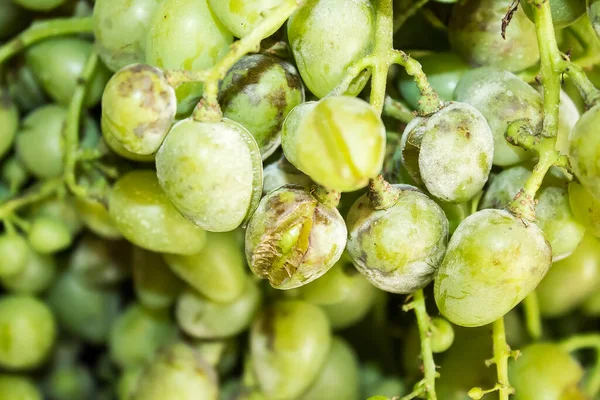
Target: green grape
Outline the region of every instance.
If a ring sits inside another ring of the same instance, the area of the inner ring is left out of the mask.
[[[60,6],[66,2],[66,0],[13,0],[13,2],[20,6],[30,10],[37,11],[41,11],[45,12],[56,8]]]
[[[65,249],[71,245],[73,237],[68,227],[64,221],[50,217],[42,216],[34,218],[29,229],[28,233],[28,240],[33,250],[41,254],[52,254]]]
[[[600,38],[600,0],[587,0],[587,14],[593,28],[596,33],[596,35]]]
[[[12,156],[5,161],[2,166],[1,177],[8,184],[10,188],[11,192],[16,193],[26,184],[29,178],[29,173],[23,164],[16,156]]]
[[[90,399],[96,390],[95,385],[94,378],[89,368],[82,364],[74,364],[54,367],[45,380],[46,391],[50,400],[73,400]]]
[[[521,166],[516,166],[504,170],[491,179],[491,183],[488,187],[483,196],[479,206],[480,209],[489,209],[487,208],[501,209],[505,208],[508,204],[523,187],[526,181],[532,173],[528,168]]]
[[[298,398],[300,400],[328,400],[333,399],[356,400],[360,399],[358,358],[351,346],[342,339],[335,336],[331,343],[331,348],[328,356],[316,380],[305,393]]]
[[[158,311],[150,311],[137,304],[133,303],[117,318],[112,326],[108,343],[111,359],[119,366],[124,369],[138,365],[143,365],[152,360],[159,348],[170,340],[174,338],[176,329],[166,310]]]
[[[0,8],[2,11],[0,14],[0,39],[4,40],[16,34],[28,25],[30,21],[30,16],[28,12],[11,0],[0,0]]]
[[[543,118],[542,107],[542,96],[519,77],[507,71],[492,67],[484,67],[468,71],[459,82],[455,92],[455,100],[470,104],[476,108],[483,114],[492,130],[494,138],[494,165],[509,166],[532,157],[534,153],[508,143],[504,137],[509,122],[520,119],[528,119],[534,132],[541,131]]]
[[[285,185],[290,184],[296,185],[308,189],[314,185],[310,178],[298,170],[282,156],[279,160],[266,166],[263,172],[263,196]]]
[[[36,109],[25,117],[16,138],[16,155],[33,175],[38,178],[43,179],[55,178],[61,176],[63,172],[63,163],[64,153],[62,133],[67,115],[67,110],[62,106],[51,104]]]
[[[452,101],[455,88],[464,73],[468,71],[470,66],[455,53],[445,52],[443,53],[434,53],[428,54],[418,59],[421,66],[427,77],[430,84],[443,101]],[[418,109],[421,96],[418,88],[412,77],[405,73],[400,75],[397,82],[398,88],[403,97],[413,109]]]
[[[282,135],[282,145],[286,158],[297,168],[308,175],[317,183],[330,189],[350,192],[366,187],[369,178],[373,178],[382,170],[385,152],[386,133],[385,128],[379,116],[371,106],[363,100],[357,98],[342,96],[326,97],[318,102],[305,103],[293,109],[284,123]]]
[[[387,400],[396,396],[400,396],[406,393],[406,388],[403,382],[399,378],[391,376],[385,376],[378,365],[374,364],[371,362],[364,362],[360,368],[360,374],[361,398],[366,398],[378,400]]]
[[[208,0],[211,9],[222,24],[232,33],[238,38],[242,38],[247,35],[258,25],[262,22],[266,13],[283,3],[283,0]],[[266,37],[271,36],[278,28],[271,32],[267,32]]]
[[[2,286],[9,291],[20,294],[38,294],[45,291],[51,285],[56,273],[57,265],[52,255],[43,255],[36,252],[28,246],[28,252],[27,261],[24,267],[17,272],[10,275],[4,276],[1,279]]]
[[[576,308],[590,296],[594,294],[600,284],[600,239],[590,234],[586,234],[572,255],[560,261],[554,263],[546,276],[536,290],[542,315],[546,317],[559,317],[567,314]]]
[[[59,37],[45,40],[30,47],[25,53],[27,62],[36,78],[51,98],[62,105],[68,105],[70,101],[87,59],[93,50],[93,44],[86,40],[74,37]],[[100,63],[89,83],[85,99],[85,104],[88,108],[97,105],[101,98],[104,87],[110,76],[110,71]]]
[[[7,400],[42,400],[43,398],[42,393],[31,378],[24,376],[2,374],[0,377],[0,399]]]
[[[224,116],[241,124],[250,132],[255,139],[260,149],[263,160],[271,155],[279,146],[281,139],[281,130],[286,117],[292,109],[304,101],[304,90],[301,79],[296,70],[291,64],[271,56],[259,54],[253,54],[243,58],[231,68],[221,84],[219,95],[219,101]],[[221,5],[226,1],[218,0]]]
[[[125,149],[121,143],[112,135],[105,135],[104,140],[105,144],[116,154],[126,159],[137,162],[142,162],[146,163],[153,162],[155,157],[155,154],[145,155],[141,155],[133,153]]]
[[[550,3],[553,25],[555,29],[561,29],[570,25],[583,16],[586,12],[586,0],[549,0]],[[535,13],[534,8],[535,6],[527,1],[521,2],[521,4],[528,18],[533,22]]]
[[[180,254],[195,254],[203,248],[205,240],[205,232],[187,220],[174,208],[161,188],[154,172],[149,170],[137,170],[128,173],[120,178],[115,184],[109,196],[109,214],[115,226],[123,236],[137,246],[153,251]]]
[[[122,372],[118,381],[116,390],[118,400],[131,400],[136,389],[138,384],[139,379],[143,372],[143,366],[136,366],[134,367],[128,368],[123,371]]]
[[[573,182],[569,184],[568,190],[571,209],[577,220],[585,226],[587,230],[596,236],[600,238],[600,200],[595,199],[582,185],[576,182]]]
[[[19,114],[16,106],[12,100],[10,94],[5,90],[0,90],[0,160],[9,151],[13,144],[19,125]]]
[[[556,344],[546,343],[535,343],[521,349],[521,356],[516,360],[509,360],[509,381],[515,389],[515,400],[543,399],[552,400],[565,400],[579,398],[574,396],[563,397],[564,394],[569,392],[576,387],[583,375],[583,370],[576,360],[565,350]]]
[[[105,239],[113,240],[121,238],[122,234],[117,228],[111,219],[106,206],[99,202],[88,198],[77,198],[75,201],[76,208],[82,221],[86,228],[95,234]]]
[[[215,371],[200,358],[194,349],[184,344],[177,343],[159,353],[145,369],[140,377],[135,391],[130,400],[218,400],[218,378]]]
[[[118,315],[121,300],[121,296],[118,290],[113,288],[95,288],[86,285],[72,273],[67,272],[59,276],[49,292],[47,300],[63,329],[87,342],[94,344],[104,344],[108,338],[111,326]]]
[[[76,202],[73,196],[54,196],[35,204],[32,208],[29,218],[44,217],[55,218],[53,219],[62,220],[68,228],[71,235],[76,235],[81,232],[83,227],[81,219],[75,204]]]
[[[434,289],[435,299],[441,314],[455,324],[468,327],[485,325],[503,316],[534,290],[550,268],[552,252],[542,230],[535,224],[526,224],[505,210],[482,210],[468,217],[457,229],[449,242],[447,252],[436,276]]]
[[[341,256],[345,246],[347,233],[343,218],[334,206],[320,200],[319,193],[315,196],[300,187],[283,186],[264,197],[250,220],[246,230],[245,242],[246,258],[253,273],[264,279],[268,279],[272,287],[284,290],[296,288],[313,281],[327,272]]]
[[[326,363],[331,346],[332,339],[327,318],[323,312],[316,306],[307,303],[296,301],[285,301],[271,305],[265,309],[253,325],[250,335],[250,350],[252,369],[261,390],[267,398],[280,399],[287,399],[296,398],[306,391],[317,378],[322,368]]]
[[[371,2],[367,0],[355,0],[350,2],[343,0],[307,0],[289,18],[287,26],[287,32],[289,43],[301,76],[308,89],[319,98],[324,97],[339,84],[352,64],[367,55],[372,49],[375,39],[375,10]],[[356,94],[362,89],[363,84],[356,88]]]
[[[171,269],[183,280],[202,295],[213,301],[227,303],[234,301],[243,293],[246,283],[246,270],[243,253],[237,240],[235,233],[207,233],[205,245],[201,251],[192,255],[163,254],[164,259]]]
[[[181,329],[190,336],[201,339],[208,339],[223,338],[237,335],[249,327],[261,303],[261,294],[252,276],[246,279],[244,290],[238,298],[229,303],[220,303],[212,301],[199,294],[190,288],[179,296],[176,309],[176,319]]]
[[[41,301],[29,296],[19,295],[4,295],[0,300],[0,331],[2,331],[2,344],[0,348],[0,366],[5,369],[16,370],[32,369],[38,366],[46,360],[54,344],[57,332],[55,320],[51,310]]]
[[[70,259],[68,265],[69,270],[84,284],[91,287],[107,287],[116,285],[123,282],[130,277],[131,273],[132,252],[129,243],[125,241],[106,241],[92,235],[86,234],[77,244],[71,253]]]
[[[428,117],[417,117],[408,124],[402,136],[402,149],[403,163],[416,183],[422,182],[431,194],[442,201],[454,203],[464,203],[481,191],[487,180],[491,169],[494,150],[494,141],[492,132],[483,115],[474,107],[466,103],[448,103],[444,108]]]
[[[7,71],[6,78],[10,95],[18,107],[22,112],[28,112],[45,104],[47,101],[46,95],[34,75],[30,67],[26,64],[21,64]]]
[[[173,303],[183,287],[182,281],[175,275],[164,261],[160,254],[150,252],[135,246],[133,252],[133,260],[132,264],[134,289],[138,300],[143,306],[149,309],[166,309]]]
[[[583,114],[574,128],[572,134],[570,141],[569,156],[573,170],[583,186],[597,201],[600,201],[600,165],[598,162],[598,150],[600,147],[600,137],[596,133],[598,124],[600,121],[600,105],[593,107]]]
[[[149,155],[154,153],[158,150],[174,121],[177,107],[177,102],[175,91],[169,84],[161,70],[144,64],[134,64],[123,68],[116,72],[108,82],[102,97],[102,131],[104,136],[110,136],[126,150],[138,155]]]
[[[506,40],[501,35],[501,26],[504,18],[513,0],[468,0],[456,4],[453,9],[448,28],[448,37],[453,49],[468,62],[475,66],[483,66],[488,65],[512,71],[520,71],[536,64],[540,58],[534,24],[530,21],[522,10],[518,9],[513,15],[509,26],[506,30]]]
[[[454,341],[454,330],[452,326],[448,321],[444,319],[439,317],[431,318],[431,348],[434,353],[441,353],[446,351],[450,348]]]
[[[431,281],[444,255],[448,238],[448,221],[442,209],[432,200],[412,186],[393,185],[384,189],[387,195],[393,196],[393,202],[385,208],[380,208],[370,200],[370,195],[364,195],[358,199],[349,212],[346,221],[348,229],[348,240],[347,249],[358,270],[374,285],[383,290],[394,293],[411,293],[428,285]]]
[[[93,12],[95,47],[100,57],[106,66],[114,72],[131,64],[141,63],[145,61],[146,38],[152,15],[157,6],[162,0],[95,0]]]
[[[26,240],[22,236],[15,233],[4,233],[0,235],[0,278],[17,274],[23,271],[27,265],[30,252],[28,244]]]
[[[178,211],[201,228],[215,232],[226,232],[236,229],[249,217],[258,204],[262,190],[262,162],[256,142],[245,128],[236,122],[226,119],[221,122],[199,122],[189,118],[175,124],[156,155],[156,164],[158,179],[165,194]]]

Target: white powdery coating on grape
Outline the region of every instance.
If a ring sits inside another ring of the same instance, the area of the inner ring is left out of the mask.
[[[490,128],[482,114],[475,108],[465,103],[452,103],[428,119],[419,155],[419,167],[422,178],[429,192],[436,197],[447,202],[463,202],[468,200],[480,191],[487,181],[492,164],[494,151],[494,139]],[[456,116],[460,114],[462,119],[457,121]]]

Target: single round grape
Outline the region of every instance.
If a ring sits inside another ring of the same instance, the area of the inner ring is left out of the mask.
[[[341,191],[354,191],[366,186],[370,178],[374,178],[382,170],[385,151],[386,133],[385,128],[380,118],[371,106],[363,100],[357,98],[342,96],[326,97],[317,103],[305,103],[295,108],[288,116],[283,126],[282,145],[286,158],[297,168],[308,175],[317,183],[331,189]]]
[[[514,400],[541,399],[554,399],[558,400],[565,399],[575,399],[580,398],[574,396],[562,397],[577,386],[583,375],[583,369],[575,359],[565,350],[556,344],[546,343],[535,343],[521,349],[521,356],[516,360],[509,360],[509,381],[515,389]]]
[[[71,100],[73,93],[82,73],[87,59],[93,51],[93,44],[86,40],[75,37],[59,37],[45,40],[31,46],[25,53],[27,62],[36,78],[51,98],[62,105],[68,105]],[[89,108],[97,105],[100,101],[104,87],[111,74],[105,66],[99,64],[91,79],[86,92],[85,105]]]
[[[93,398],[93,394],[96,393],[95,381],[91,371],[86,365],[79,363],[75,363],[70,365],[66,365],[54,366],[48,376],[45,377],[44,384],[48,397],[53,400],[67,400],[86,399]]]
[[[154,310],[167,309],[173,304],[177,296],[181,291],[183,287],[183,283],[171,270],[165,262],[160,254],[150,252],[138,247],[134,247],[132,264],[134,289],[138,300],[144,307]]]
[[[513,0],[469,0],[455,4],[453,9],[448,28],[448,37],[453,49],[468,62],[475,66],[482,66],[489,65],[515,72],[520,71],[536,64],[540,58],[534,24],[530,21],[522,10],[518,9],[513,15],[510,24],[506,30],[506,40],[501,35],[501,26],[504,18]]]
[[[273,9],[283,3],[283,0],[208,0],[211,9],[222,24],[232,33],[238,38],[242,38],[247,35],[259,24],[263,21],[264,15],[269,13]],[[279,28],[267,33],[265,37],[270,36]]]
[[[30,67],[25,63],[6,70],[6,78],[9,92],[12,98],[19,110],[25,113],[40,107],[48,101],[43,89],[35,77]]]
[[[324,97],[339,84],[352,64],[367,55],[373,47],[375,38],[375,10],[371,2],[367,0],[307,0],[289,18],[287,26],[287,33],[290,46],[301,76],[308,89],[319,98]],[[356,91],[357,93],[362,89],[363,83]]]
[[[229,303],[219,303],[210,300],[190,289],[182,293],[178,299],[176,309],[176,319],[181,329],[190,336],[201,339],[212,339],[229,337],[239,334],[250,326],[261,303],[261,293],[253,278],[249,276],[246,280],[244,290],[238,298]]]
[[[600,201],[600,163],[598,163],[600,146],[600,138],[597,134],[597,127],[600,122],[600,104],[593,107],[583,114],[577,123],[573,131],[570,143],[569,156],[573,170],[584,187],[596,200]]]
[[[481,200],[479,207],[481,209],[493,208],[496,209],[504,209],[508,204],[523,187],[526,181],[533,172],[524,166],[516,166],[504,170],[492,178],[490,183]]]
[[[561,29],[567,27],[583,16],[586,12],[586,0],[549,0],[550,3],[553,25],[555,29]],[[535,13],[534,8],[535,6],[527,1],[523,1],[521,5],[527,16],[533,23]]]
[[[0,90],[0,160],[9,151],[13,144],[19,125],[19,114],[16,106],[6,90]]]
[[[431,319],[431,348],[434,353],[440,353],[444,352],[450,348],[453,343],[454,339],[454,330],[452,326],[448,321],[443,318],[437,317]]]
[[[66,0],[13,0],[13,2],[24,8],[35,11],[41,11],[45,12],[56,8],[60,6],[66,2]]]
[[[76,209],[75,198],[71,196],[53,196],[35,204],[32,208],[29,218],[46,217],[57,219],[65,223],[72,235],[76,235],[81,232],[83,227],[78,210]]]
[[[300,186],[306,189],[310,189],[314,184],[310,178],[296,168],[283,156],[279,160],[266,166],[263,172],[263,195],[265,195],[272,191],[289,184]]]
[[[505,210],[482,210],[465,219],[452,236],[446,254],[437,274],[434,288],[435,300],[442,315],[455,324],[468,327],[485,325],[503,316],[534,290],[550,268],[552,252],[542,230],[535,224],[526,224]]]
[[[256,142],[245,128],[236,122],[226,119],[221,122],[199,122],[189,118],[174,125],[155,157],[158,179],[167,197],[178,211],[201,228],[215,232],[227,232],[239,227],[251,214],[258,204],[262,191],[262,160]]]
[[[579,222],[583,224],[589,232],[600,238],[600,200],[596,199],[580,184],[576,182],[572,182],[568,187],[570,207],[573,213]]]
[[[352,207],[346,219],[348,230],[348,240],[347,249],[357,268],[372,284],[383,290],[394,293],[412,293],[430,283],[444,255],[448,238],[448,221],[442,209],[433,201],[413,187],[404,187],[395,185],[387,189],[397,197],[394,203],[385,209],[375,209],[367,194],[360,197]]]
[[[0,349],[0,366],[6,369],[17,370],[32,369],[43,363],[48,356],[55,341],[57,330],[53,314],[47,305],[33,297],[20,295],[4,295],[0,300],[0,329],[3,333]]]
[[[34,218],[29,229],[28,233],[28,240],[33,250],[41,254],[52,254],[65,249],[71,245],[73,238],[68,226],[64,221],[50,217],[42,216]]]
[[[19,273],[25,269],[27,264],[30,252],[27,241],[20,235],[15,233],[4,233],[0,235],[0,277],[4,277],[13,275]]]
[[[0,377],[0,398],[8,400],[42,400],[43,398],[42,393],[31,378],[25,376],[2,374]]]
[[[403,134],[402,141],[403,164],[416,182],[422,182],[430,193],[437,198],[446,202],[459,203],[466,202],[476,195],[484,186],[491,170],[494,151],[494,139],[490,128],[483,115],[474,107],[466,103],[448,103],[439,111],[427,117],[417,117],[408,124]]]
[[[137,170],[128,173],[120,178],[115,184],[109,196],[109,214],[116,227],[126,239],[138,246],[152,251],[179,254],[195,254],[203,248],[205,240],[205,232],[186,219],[174,208],[161,188],[154,172],[149,170]]]
[[[11,192],[16,193],[26,184],[30,176],[29,172],[20,160],[16,156],[12,156],[7,159],[3,164],[1,170],[1,179],[9,185]]]
[[[332,338],[326,315],[316,306],[298,301],[285,301],[271,305],[265,309],[255,322],[250,333],[250,352],[252,369],[262,392],[269,398],[284,399],[297,398],[315,382],[322,368],[325,364],[330,351]]]
[[[215,371],[201,359],[193,348],[181,343],[177,343],[161,351],[145,369],[139,378],[137,386],[131,400],[217,400],[219,391],[218,384],[218,377]]]
[[[111,328],[108,344],[111,360],[123,369],[145,364],[151,361],[159,348],[175,336],[176,328],[166,310],[156,311],[147,310],[133,302],[115,321]]]
[[[53,282],[56,272],[57,266],[54,258],[50,255],[43,255],[36,252],[29,247],[28,252],[27,261],[24,268],[13,274],[1,277],[2,286],[9,291],[20,294],[38,294],[44,292]]]
[[[542,97],[538,92],[517,76],[507,71],[492,67],[484,67],[468,71],[459,82],[454,95],[456,100],[470,104],[476,108],[483,114],[492,130],[494,138],[494,165],[509,166],[532,157],[534,153],[508,143],[504,136],[509,122],[519,119],[528,119],[534,132],[540,132],[542,127],[543,115]]]
[[[587,0],[587,14],[593,28],[597,35],[599,39],[600,37],[600,0]]]
[[[131,64],[143,63],[145,59],[146,37],[149,29],[150,21],[154,11],[161,0],[95,0],[93,12],[95,47],[100,57],[106,66],[113,71],[117,71],[122,68]]]
[[[469,70],[469,65],[455,53],[447,52],[442,53],[434,53],[428,54],[418,59],[424,72],[427,76],[429,82],[432,87],[444,101],[452,101],[456,86],[464,73]],[[398,88],[403,97],[413,109],[418,109],[421,96],[419,91],[413,78],[407,74],[401,73],[397,82]]]
[[[253,273],[264,279],[268,279],[272,287],[285,290],[295,288],[313,281],[327,272],[341,256],[345,246],[347,233],[343,218],[335,207],[324,203],[307,191],[298,187],[284,186],[270,193],[262,199],[257,209],[250,220],[246,230],[245,244],[246,258]]]
[[[201,251],[192,255],[163,254],[164,259],[173,272],[198,292],[212,301],[226,303],[232,302],[243,293],[246,283],[246,268],[242,249],[235,233],[207,233],[205,245]]]
[[[110,136],[129,152],[140,155],[149,155],[155,153],[161,145],[175,118],[177,107],[177,102],[175,91],[169,84],[162,71],[157,68],[142,64],[134,64],[123,68],[116,72],[108,82],[102,97],[102,131],[104,136]]]
[[[77,211],[79,214],[83,223],[88,230],[105,239],[112,240],[121,238],[122,235],[113,222],[110,217],[106,206],[99,202],[88,198],[77,198],[75,201]]]
[[[231,68],[221,84],[219,95],[219,101],[224,116],[241,124],[250,132],[255,139],[260,149],[263,160],[275,152],[281,141],[281,130],[286,117],[292,109],[304,101],[304,90],[301,79],[296,70],[290,63],[278,59],[274,57],[260,54],[253,54],[243,58]],[[226,2],[219,0],[220,4]]]

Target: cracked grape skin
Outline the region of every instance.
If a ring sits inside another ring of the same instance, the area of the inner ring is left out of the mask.
[[[415,188],[408,186],[393,185],[393,190],[400,190],[398,200],[389,208],[377,211],[372,208],[368,195],[363,195],[352,207],[346,219],[349,234],[347,248],[357,268],[373,285],[388,292],[406,294],[415,292],[430,283],[444,255],[448,238],[449,223],[442,209],[432,200]]]
[[[208,0],[211,9],[219,20],[235,37],[242,38],[250,33],[256,26],[262,22],[264,18],[264,14],[283,3],[283,0]],[[267,32],[266,37],[270,36],[278,29],[276,28],[271,32]]]
[[[572,133],[570,140],[569,156],[573,170],[575,174],[585,189],[598,201],[600,201],[600,136],[597,129],[600,122],[600,105],[596,105],[583,114],[575,126]]]
[[[538,226],[532,223],[525,226],[523,222],[505,210],[482,210],[465,219],[455,232],[451,239],[435,280],[434,291],[436,303],[442,315],[455,324],[467,327],[481,326],[493,322],[507,313],[535,289],[550,268],[552,252],[543,232]]]
[[[474,107],[465,103],[454,102],[446,104],[444,108],[428,117],[417,117],[408,124],[403,134],[401,143],[403,162],[415,182],[422,182],[431,194],[442,201],[454,203],[466,202],[479,193],[487,181],[492,165],[494,146],[492,132],[483,115]]]
[[[199,122],[189,118],[174,125],[156,155],[156,166],[158,179],[167,197],[179,212],[199,227],[212,232],[226,232],[234,230],[247,220],[258,204],[262,191],[262,161],[257,143],[249,132],[242,126],[236,122],[226,119],[220,122]]]

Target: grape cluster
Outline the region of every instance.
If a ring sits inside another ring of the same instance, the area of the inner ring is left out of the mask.
[[[600,131],[600,0],[19,0],[0,0],[0,400],[408,400],[412,399],[587,400],[600,399]]]

